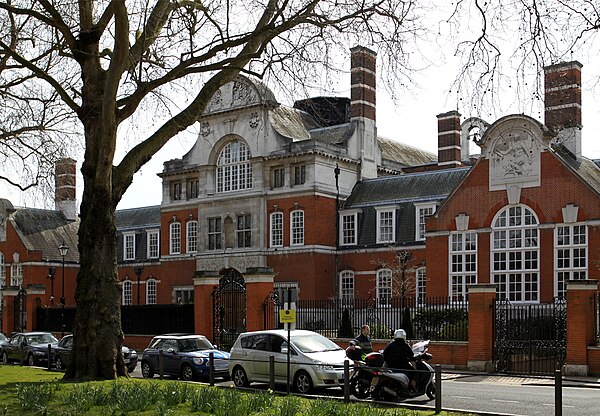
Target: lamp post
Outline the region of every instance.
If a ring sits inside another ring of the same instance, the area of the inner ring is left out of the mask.
[[[61,329],[61,336],[64,337],[64,312],[65,302],[64,287],[65,279],[64,281],[65,275],[65,256],[67,255],[69,248],[64,242],[58,247],[60,254],[62,258],[62,288],[60,301],[61,311],[61,317],[60,321]]]
[[[53,305],[54,301],[54,281],[56,270],[56,268],[54,267],[49,267],[48,274],[47,278],[49,278],[51,282],[51,292],[50,301]]]
[[[137,305],[140,305],[140,277],[144,269],[142,268],[144,267],[135,267],[134,272],[136,274],[137,278]]]
[[[405,306],[406,284],[406,278],[405,273],[407,264],[412,258],[412,253],[407,250],[401,250],[397,255],[398,262],[401,269],[401,324],[404,329],[404,310]]]
[[[336,217],[335,221],[336,241],[335,261],[334,282],[334,287],[336,292],[341,295],[341,291],[339,287],[338,267],[338,263],[339,259],[338,256],[340,232],[339,217],[339,182],[340,168],[337,162],[334,170],[336,191],[336,209],[335,213]]]

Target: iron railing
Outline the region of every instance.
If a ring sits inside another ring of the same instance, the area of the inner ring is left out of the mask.
[[[595,294],[593,298],[594,304],[594,314],[595,332],[595,336],[596,342],[599,346],[600,344],[600,292]]]
[[[166,333],[194,333],[194,304],[177,305],[167,304],[165,305],[133,305],[121,306],[121,318],[123,333],[128,334],[155,335]],[[37,317],[34,330],[57,332],[61,332],[61,307],[38,307],[37,312]],[[65,307],[62,320],[65,332],[72,332],[76,309],[72,307]]]
[[[320,299],[314,300],[300,299],[296,306],[296,328],[316,331],[328,337],[351,338],[359,334],[361,326],[365,324],[370,326],[372,339],[390,339],[396,329],[402,328],[406,331],[409,339],[426,339],[444,341],[468,341],[468,306],[466,301],[458,301],[445,297],[418,299],[406,297],[389,299],[385,302],[378,302],[372,299]],[[265,330],[278,327],[278,313],[283,306],[278,300],[270,297],[265,300],[264,313]]]

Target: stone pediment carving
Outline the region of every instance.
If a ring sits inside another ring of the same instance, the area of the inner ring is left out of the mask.
[[[541,153],[544,149],[542,131],[538,122],[526,116],[517,115],[502,118],[488,129],[481,140],[483,154],[489,161],[489,187],[491,191],[540,186],[540,175]]]
[[[259,104],[276,103],[274,96],[270,89],[259,81],[238,75],[236,79],[221,87],[213,96],[209,102],[203,115],[225,111],[232,109],[245,107]]]

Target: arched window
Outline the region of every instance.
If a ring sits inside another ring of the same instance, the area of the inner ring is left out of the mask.
[[[181,225],[179,222],[175,222],[170,225],[170,255],[177,254],[181,254]]]
[[[187,239],[186,250],[187,248],[187,253],[196,253],[198,250],[198,222],[194,220],[187,223],[186,235]]]
[[[351,271],[343,271],[339,273],[340,281],[340,299],[345,300],[354,300],[354,273]]]
[[[426,302],[426,267],[421,267],[416,270],[415,279],[416,279],[415,284],[415,293],[416,301],[418,305],[424,305]]]
[[[155,279],[148,279],[146,283],[146,303],[149,304],[156,304],[157,298],[156,296],[157,292],[157,284]]]
[[[270,247],[283,247],[283,212],[275,212],[270,214]]]
[[[228,143],[222,150],[217,160],[217,184],[216,188],[218,193],[248,189],[252,188],[252,167],[249,161],[251,155],[248,147],[245,143],[235,140]]]
[[[534,212],[528,207],[520,205],[506,208],[499,212],[492,224],[493,235],[491,243],[492,259],[492,281],[497,287],[497,291],[499,299],[505,299],[516,302],[539,302],[539,241],[538,220]]]
[[[376,292],[377,304],[381,306],[391,306],[392,296],[392,271],[389,269],[381,269],[377,271]]]
[[[291,211],[291,219],[290,223],[291,233],[290,232],[291,239],[290,244],[293,246],[304,245],[304,211],[301,210]]]
[[[124,280],[122,286],[122,297],[123,305],[131,305],[132,303],[132,282],[129,280]]]

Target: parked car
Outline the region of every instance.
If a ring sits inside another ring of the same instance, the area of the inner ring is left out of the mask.
[[[2,333],[0,333],[0,347],[8,342],[8,338]]]
[[[61,339],[56,348],[54,358],[54,362],[57,369],[62,370],[66,369],[66,365],[68,362],[70,353],[71,353],[73,341],[73,335],[66,335]],[[129,372],[133,372],[137,366],[138,356],[137,351],[122,345],[122,353],[125,365]]]
[[[345,351],[332,341],[317,333],[305,330],[291,330],[290,369],[290,380],[297,391],[301,393],[307,393],[315,387],[323,387],[342,386],[344,361],[347,360]],[[230,352],[229,371],[236,387],[246,387],[252,382],[269,382],[269,356],[274,356],[275,362],[275,383],[282,384],[287,384],[287,359],[288,347],[286,330],[268,330],[242,333],[235,342]]]
[[[6,364],[12,361],[20,361],[23,357],[27,364],[31,366],[42,364],[47,365],[48,359],[48,345],[50,344],[52,350],[57,347],[58,341],[51,333],[45,332],[29,332],[27,333],[16,333],[9,339],[8,343],[1,346],[1,357],[2,363]]]
[[[141,360],[141,368],[143,377],[150,378],[159,371],[159,355],[162,350],[164,374],[179,376],[184,380],[192,380],[196,378],[209,376],[209,355],[212,351],[214,358],[214,373],[216,377],[228,378],[229,353],[218,350],[204,335],[180,334],[166,334],[153,338],[149,345],[143,352]]]

